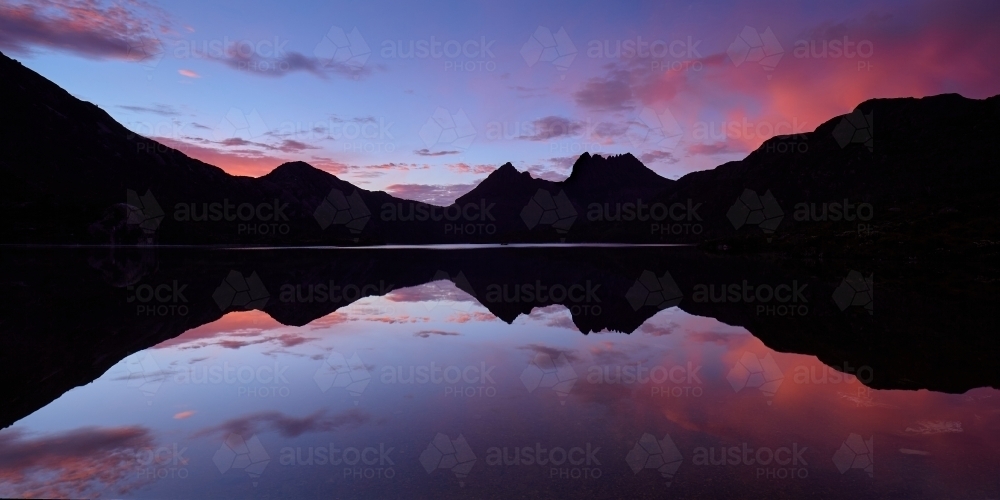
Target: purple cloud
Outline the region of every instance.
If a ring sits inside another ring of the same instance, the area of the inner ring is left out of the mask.
[[[321,409],[313,413],[300,418],[289,416],[277,411],[263,411],[228,420],[216,426],[209,427],[197,432],[193,437],[218,436],[227,436],[232,433],[248,436],[263,432],[276,432],[285,437],[294,438],[306,433],[327,432],[335,431],[343,427],[355,428],[371,421],[372,417],[368,414],[357,409],[352,409],[332,415],[325,409]]]
[[[533,121],[531,125],[532,134],[520,137],[523,139],[534,141],[542,141],[555,138],[571,136],[575,136],[583,130],[583,126],[564,117],[552,116],[548,116]]]
[[[0,48],[16,53],[30,54],[35,47],[59,50],[94,59],[116,59],[142,61],[152,56],[162,55],[163,45],[155,34],[167,31],[170,26],[165,14],[147,4],[138,3],[102,5],[96,2],[81,0],[54,1],[50,0],[33,0],[29,3],[0,3]]]

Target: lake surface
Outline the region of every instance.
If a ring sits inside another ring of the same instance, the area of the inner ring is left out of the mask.
[[[806,265],[705,256],[685,248],[522,249],[494,248],[380,252],[377,257],[354,250],[256,252],[167,250],[116,255],[104,249],[7,251],[3,330],[8,427],[0,431],[0,496],[164,498],[641,498],[650,497],[995,498],[1000,496],[1000,399],[993,367],[975,361],[994,352],[967,343],[968,370],[956,369],[956,355],[901,319],[919,314],[905,309],[908,270],[864,270],[886,281],[875,307],[870,296],[837,300],[852,263]],[[740,284],[741,301],[697,297],[697,290]],[[766,288],[788,301],[767,300]]]

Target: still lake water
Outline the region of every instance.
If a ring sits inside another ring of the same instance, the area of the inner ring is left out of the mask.
[[[835,370],[812,355],[774,351],[746,329],[672,307],[653,307],[629,335],[602,328],[584,336],[579,326],[587,315],[610,314],[607,280],[594,274],[589,296],[587,279],[549,283],[549,293],[563,286],[574,299],[544,306],[545,298],[508,324],[489,308],[491,287],[474,283],[475,297],[454,270],[428,270],[425,282],[411,286],[339,279],[344,303],[299,327],[283,324],[264,311],[231,306],[241,300],[214,289],[219,317],[122,358],[91,382],[72,389],[0,432],[0,496],[167,498],[463,498],[560,497],[631,498],[652,497],[995,498],[1000,496],[1000,392],[986,386],[956,393],[869,388],[875,368],[846,362]],[[166,282],[162,298],[178,291],[165,264],[116,294],[119,310],[129,317],[146,293]],[[334,301],[316,288],[270,285],[265,303]],[[155,311],[153,315],[180,315],[176,303]],[[193,301],[193,287],[180,290],[186,302]],[[352,297],[365,285],[372,285],[363,298]],[[194,304],[183,315],[197,316]]]

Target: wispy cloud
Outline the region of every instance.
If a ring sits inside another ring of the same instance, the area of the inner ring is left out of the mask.
[[[123,109],[139,113],[155,114],[162,116],[180,116],[183,114],[173,106],[165,104],[154,104],[151,106],[127,105],[119,105],[116,107]]]
[[[530,134],[524,135],[520,138],[527,140],[536,141],[541,141],[563,137],[576,136],[583,130],[583,125],[564,117],[554,116],[548,116],[534,120],[531,124]]]
[[[430,157],[442,156],[459,154],[462,152],[453,150],[432,151],[426,148],[422,148],[414,151],[414,153],[420,156],[432,156]]]
[[[652,150],[641,154],[639,158],[643,164],[650,165],[662,161],[671,164],[676,163],[680,160],[670,151]]]
[[[448,164],[449,171],[450,170],[457,173],[468,174],[488,174],[496,170],[498,167],[491,165],[471,165],[463,163]]]
[[[232,68],[253,76],[280,77],[297,72],[306,72],[324,79],[331,75],[357,79],[369,76],[372,72],[372,66],[360,66],[341,63],[337,61],[327,61],[315,57],[311,57],[295,51],[283,52],[265,57],[254,52],[246,52],[234,46],[227,49],[223,57],[213,57],[208,60],[220,62]]]
[[[293,417],[277,411],[263,411],[228,420],[216,426],[208,427],[197,432],[193,437],[218,436],[227,436],[232,433],[248,436],[263,432],[276,432],[284,437],[291,438],[300,436],[307,433],[330,432],[343,428],[355,428],[373,420],[371,415],[358,409],[350,409],[340,413],[332,414],[325,409],[321,409],[313,413],[302,417]]]

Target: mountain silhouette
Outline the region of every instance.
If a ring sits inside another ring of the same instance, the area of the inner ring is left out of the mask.
[[[457,199],[456,203],[461,206],[484,202],[493,204],[498,234],[506,241],[550,241],[555,238],[565,241],[574,229],[574,223],[585,220],[587,207],[593,203],[612,203],[619,204],[644,198],[648,200],[667,189],[674,182],[658,175],[630,154],[606,157],[584,153],[575,162],[568,178],[560,182],[534,178],[527,172],[519,172],[508,162],[492,173],[471,191]]]
[[[304,162],[288,162],[259,178],[235,176],[125,128],[97,106],[78,99],[16,61],[0,54],[0,99],[7,116],[0,139],[0,208],[5,212],[0,243],[322,245],[543,242],[707,243],[714,249],[748,248],[818,253],[900,253],[899,241],[906,241],[904,254],[935,252],[943,238],[966,249],[977,239],[997,240],[1000,219],[995,199],[1000,190],[1000,175],[992,142],[1000,131],[1000,96],[977,101],[953,94],[914,99],[874,99],[861,103],[852,113],[832,118],[812,132],[771,138],[744,159],[671,180],[660,177],[630,154],[605,157],[583,153],[561,183],[536,178],[507,162],[449,207],[439,207],[360,188]],[[872,217],[817,217],[833,204],[868,205]]]
[[[679,179],[672,190],[662,192],[655,202],[669,204],[693,200],[704,202],[699,214],[705,221],[705,237],[758,236],[757,240],[774,238],[794,246],[812,238],[831,240],[846,232],[867,233],[875,238],[863,241],[883,254],[895,251],[900,240],[914,246],[937,238],[970,248],[975,237],[994,240],[997,234],[998,208],[994,200],[1000,192],[1000,171],[996,153],[987,137],[1000,133],[1000,95],[982,100],[968,99],[954,93],[921,98],[873,99],[862,103],[850,114],[831,119],[808,133],[770,138],[742,161],[728,162],[712,170],[692,173]],[[777,209],[774,228],[746,217],[746,212],[732,209],[744,195],[752,201],[763,199],[768,192]],[[858,205],[867,204],[873,212],[859,219]],[[845,205],[854,205],[851,214],[844,213]],[[863,244],[855,244],[851,253],[862,250]],[[839,205],[840,216],[831,209]]]
[[[389,200],[398,200],[387,194],[360,189],[332,175],[300,162],[286,163],[262,178],[233,176],[216,167],[192,158],[174,149],[129,131],[97,106],[78,99],[16,61],[0,54],[0,70],[5,76],[0,83],[0,97],[7,113],[0,145],[0,168],[5,180],[0,187],[0,205],[9,215],[3,223],[3,243],[111,243],[113,229],[131,225],[127,215],[140,218],[159,217],[160,221],[143,228],[155,242],[170,244],[210,244],[219,243],[272,244],[277,243],[352,244],[375,241],[371,233],[350,230],[341,220],[330,221],[325,230],[316,219],[316,210],[335,188],[345,197],[357,193],[367,206],[376,207]],[[264,217],[240,218],[234,208],[225,212],[226,201],[235,206],[246,204],[255,209],[263,204],[280,207],[280,216],[263,210]],[[221,205],[221,220],[195,220],[215,203]],[[154,205],[150,207],[135,207],[128,200],[130,190]]]

